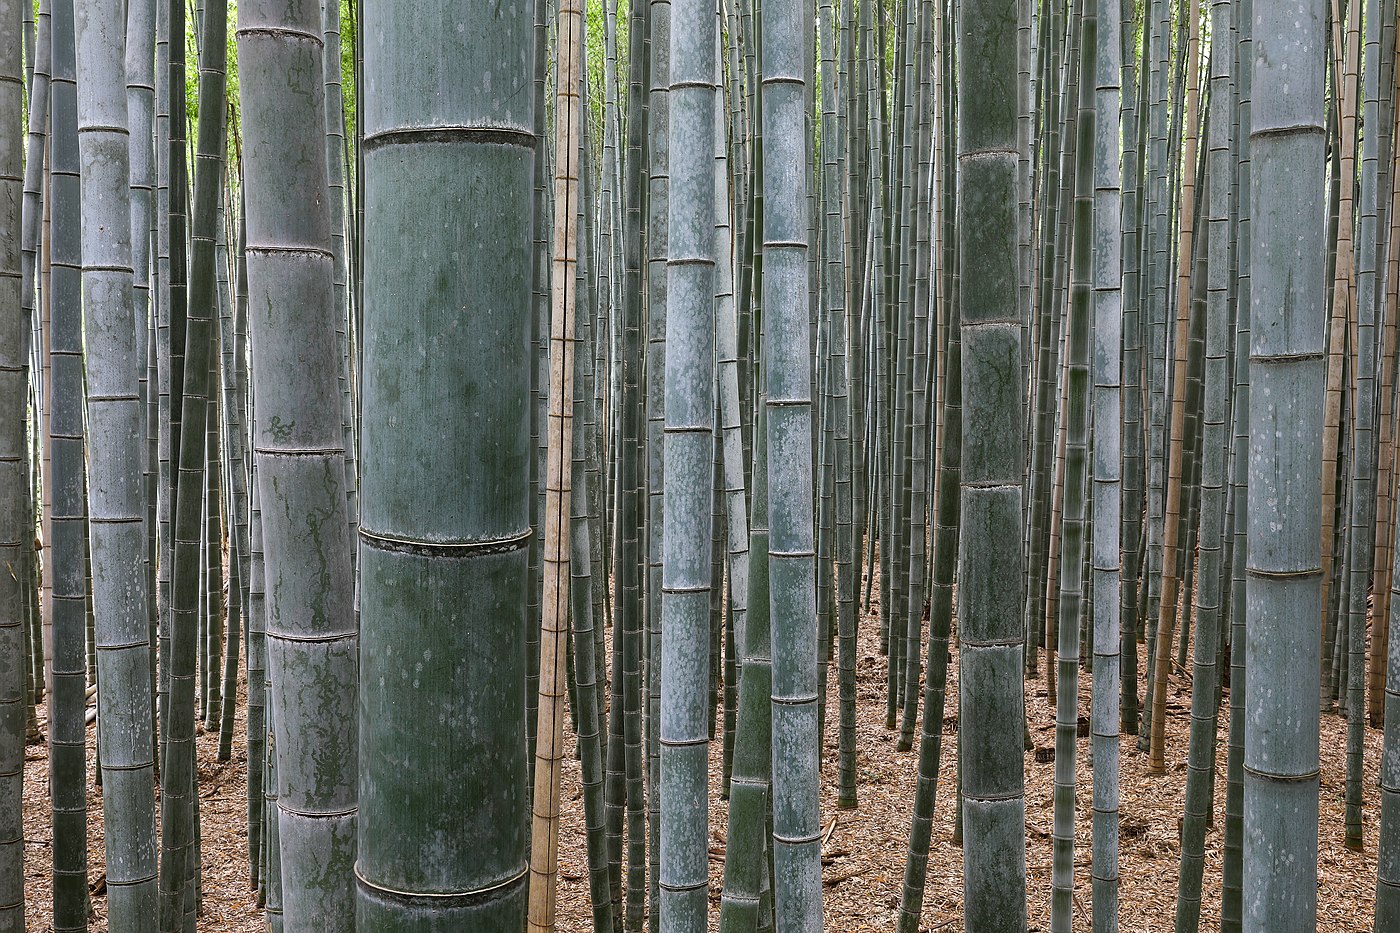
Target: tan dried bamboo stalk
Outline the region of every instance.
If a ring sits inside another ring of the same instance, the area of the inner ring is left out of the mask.
[[[550,378],[545,502],[538,711],[527,929],[532,933],[553,933],[556,918],[561,770],[564,756],[563,732],[570,577],[574,359],[580,132],[579,58],[583,34],[583,8],[580,0],[560,0],[557,13],[557,68],[555,102],[554,216],[550,335]]]
[[[1170,665],[1179,582],[1177,570],[1181,520],[1181,494],[1184,453],[1185,414],[1191,299],[1191,274],[1194,263],[1195,181],[1199,142],[1199,64],[1200,14],[1193,4],[1186,5],[1190,15],[1187,48],[1186,112],[1182,132],[1183,156],[1178,226],[1179,250],[1177,271],[1176,320],[1168,469],[1162,559],[1162,581],[1154,661],[1148,773],[1165,773],[1164,755],[1166,690],[1165,686]]]

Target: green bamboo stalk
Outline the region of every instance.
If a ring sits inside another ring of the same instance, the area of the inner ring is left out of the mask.
[[[1074,872],[1074,800],[1077,777],[1078,677],[1081,623],[1085,612],[1081,573],[1086,556],[1089,483],[1089,437],[1091,413],[1090,332],[1094,301],[1096,109],[1095,98],[1098,70],[1098,0],[1078,0],[1078,64],[1074,186],[1074,211],[1071,253],[1071,301],[1067,331],[1066,392],[1067,396],[1066,443],[1058,631],[1058,680],[1054,790],[1051,928],[1056,933],[1068,933],[1072,928]]]
[[[153,339],[155,335],[152,279],[154,172],[153,125],[154,113],[154,55],[156,0],[141,0],[127,4],[124,24],[126,35],[124,68],[129,132],[131,254],[133,269],[133,302],[139,370],[139,396],[142,404],[141,433],[143,440],[141,467],[143,473],[142,498],[145,543],[143,559],[146,581],[145,590],[151,673],[154,681],[158,618],[156,576],[158,563],[155,512],[157,492],[156,364]],[[153,681],[151,714],[155,716]]]
[[[1349,559],[1350,670],[1348,679],[1345,844],[1348,849],[1362,849],[1362,774],[1365,719],[1366,637],[1367,602],[1370,594],[1377,510],[1376,386],[1377,378],[1376,330],[1380,307],[1377,283],[1378,131],[1363,134],[1360,185],[1359,251],[1356,281],[1356,325],[1353,332],[1354,414],[1352,421],[1353,473],[1350,503],[1352,544]],[[1379,127],[1380,13],[1377,3],[1365,2],[1364,126]],[[1349,9],[1350,41],[1359,46],[1363,0],[1355,0]]]
[[[158,774],[163,767],[167,740],[167,720],[169,708],[169,654],[171,631],[169,612],[173,569],[173,514],[175,490],[171,441],[176,417],[172,417],[171,379],[172,375],[171,318],[172,293],[170,243],[172,216],[170,208],[170,133],[171,79],[168,0],[156,0],[155,138],[156,192],[155,198],[154,269],[156,284],[154,291],[156,390],[156,481],[155,528],[157,565],[155,598],[156,608],[157,729],[159,737]]]
[[[1233,33],[1231,0],[1214,0],[1211,7],[1211,36],[1217,41],[1210,58],[1205,205],[1207,248],[1208,252],[1202,447],[1203,458],[1200,469],[1199,582],[1196,601],[1190,731],[1180,873],[1174,926],[1179,933],[1192,933],[1199,929],[1206,832],[1212,808],[1217,741],[1220,632],[1225,585],[1223,549],[1226,469],[1226,415],[1231,375],[1227,360],[1230,336],[1229,310],[1231,183],[1232,179],[1231,120],[1233,53],[1229,43]]]
[[[617,590],[615,632],[621,632],[620,676],[614,676],[620,695],[615,695],[612,709],[618,710],[616,733],[622,740],[608,744],[619,751],[621,769],[610,768],[618,777],[609,799],[626,799],[626,908],[615,904],[615,917],[625,917],[625,928],[631,933],[641,930],[646,892],[646,841],[642,715],[643,555],[640,536],[645,503],[642,497],[641,446],[644,434],[641,372],[643,364],[642,323],[642,273],[643,141],[646,137],[646,98],[642,90],[646,75],[645,41],[649,31],[650,3],[636,3],[631,8],[629,21],[627,152],[625,162],[623,249],[625,303],[621,309],[622,370],[618,446]],[[613,852],[622,857],[621,824],[617,824],[618,843]]]
[[[720,911],[720,933],[749,933],[760,928],[761,888],[769,873],[769,851],[765,836],[772,774],[772,731],[771,707],[772,663],[770,633],[768,493],[766,406],[760,406],[756,416],[753,480],[752,519],[750,523],[750,593],[753,599],[745,632],[743,672],[739,686],[739,705],[730,796],[729,823]]]
[[[246,712],[247,726],[247,753],[248,841],[250,884],[261,896],[264,888],[259,879],[259,865],[265,843],[267,805],[264,798],[267,788],[264,782],[267,765],[267,738],[265,674],[266,670],[265,605],[264,561],[260,502],[257,483],[251,483],[249,530],[250,576],[248,607],[247,667],[248,691]]]
[[[662,806],[660,824],[659,920],[662,931],[704,931],[708,904],[707,680],[709,664],[710,533],[714,424],[714,236],[715,16],[705,0],[678,0],[669,10],[669,114],[653,111],[658,121],[669,115],[669,179],[666,254],[667,339],[665,357],[664,511],[667,519],[662,570],[661,623],[665,633],[660,654],[661,705],[659,726]]]
[[[347,519],[351,541],[356,541],[358,526],[358,469],[357,464],[355,379],[360,369],[352,360],[360,335],[356,333],[353,341],[348,332],[356,310],[351,305],[352,294],[347,283],[348,261],[352,258],[346,239],[346,143],[344,130],[345,110],[342,68],[341,21],[341,0],[321,0],[324,44],[322,48],[326,130],[325,151],[330,219],[334,306],[336,310],[336,337],[342,362],[339,380],[346,479]],[[353,568],[357,555],[352,547],[351,558]]]
[[[662,641],[661,632],[662,577],[665,543],[665,463],[663,445],[666,394],[665,359],[667,340],[668,280],[667,276],[669,195],[669,97],[671,41],[671,0],[648,0],[648,112],[645,157],[647,179],[645,242],[647,247],[646,285],[645,440],[647,511],[645,529],[647,564],[645,592],[646,634],[644,653],[646,781],[647,874],[648,928],[651,933],[659,931],[659,897],[661,800],[660,751]]]
[[[1148,0],[1147,18],[1152,20],[1150,28],[1144,22],[1145,48],[1149,53],[1147,195],[1147,212],[1151,219],[1144,245],[1146,273],[1143,285],[1148,311],[1149,356],[1147,370],[1148,415],[1147,426],[1148,466],[1147,470],[1146,611],[1142,617],[1149,669],[1153,661],[1161,595],[1166,478],[1166,396],[1162,389],[1167,383],[1167,329],[1170,238],[1168,231],[1169,207],[1168,166],[1168,88],[1170,7],[1166,0]],[[1155,677],[1147,676],[1145,682],[1138,749],[1148,751]]]
[[[22,265],[29,257],[22,258],[23,136],[18,131],[23,117],[22,46],[20,32],[8,32],[0,43],[0,125],[8,128],[0,139],[0,564],[14,568],[27,567],[26,555],[32,553],[33,513],[28,481],[29,459],[26,413],[28,400],[30,316],[22,311]],[[0,658],[7,659],[0,667],[0,931],[22,933],[25,927],[23,807],[24,741],[28,711],[26,636],[27,624],[27,590],[25,573],[0,575]],[[17,0],[0,3],[0,20],[13,30],[23,8],[28,22],[31,5]],[[28,34],[30,66],[34,65],[33,36]]]
[[[140,376],[144,371],[137,353],[138,330],[133,324],[132,233],[125,55],[126,10],[121,0],[83,4],[75,11],[78,89],[78,136],[84,197],[82,245],[88,424],[92,438],[90,471],[90,525],[99,699],[98,739],[102,777],[109,923],[117,929],[154,932],[158,916],[157,907],[153,738],[144,534]]]
[[[743,445],[737,333],[737,309],[734,292],[734,253],[726,146],[723,88],[717,79],[714,134],[715,152],[715,253],[717,258],[715,286],[716,345],[720,415],[720,444],[722,449],[728,578],[728,598],[736,660],[734,676],[726,672],[726,752],[730,767],[725,770],[724,796],[728,797],[728,780],[732,772],[732,728],[729,723],[738,702],[737,677],[742,676],[742,659],[737,657],[744,647],[749,603],[749,505],[743,461]]]
[[[53,503],[52,524],[53,634],[50,705],[50,794],[53,823],[53,926],[56,931],[86,930],[88,918],[84,696],[87,676],[85,647],[86,549],[86,505],[84,491],[84,419],[85,393],[82,368],[83,343],[80,223],[80,160],[77,114],[74,6],[71,0],[57,0],[52,9],[53,68],[50,101],[51,150],[50,177],[53,222],[51,229],[50,358],[52,381],[49,399]]]
[[[361,612],[360,791],[357,927],[362,930],[415,928],[519,930],[526,908],[528,778],[525,637],[528,575],[530,424],[532,189],[536,147],[534,94],[514,92],[528,85],[535,56],[533,10],[517,7],[501,13],[443,3],[401,17],[391,4],[373,3],[364,15],[366,81],[384,92],[367,95],[365,114],[366,219],[361,501]],[[447,232],[407,244],[395,231],[411,227]],[[471,75],[492,73],[494,93],[484,94]],[[443,726],[453,738],[444,755]]]
[[[946,384],[940,416],[943,425],[935,515],[934,561],[931,581],[930,630],[924,697],[925,712],[919,746],[918,779],[898,927],[901,933],[914,933],[919,927],[924,895],[941,756],[949,652],[948,643],[952,625],[954,573],[958,562],[960,515],[960,465],[962,446],[962,423],[961,336],[956,303],[949,303],[950,313],[946,325],[949,331],[944,374]]]
[[[1322,12],[1317,4],[1290,1],[1258,5],[1254,12],[1253,85],[1270,89],[1253,104],[1251,125],[1252,173],[1251,204],[1275,206],[1257,213],[1251,246],[1252,292],[1250,381],[1249,574],[1246,590],[1248,695],[1246,699],[1243,890],[1245,931],[1311,930],[1316,924],[1318,721],[1315,708],[1320,669],[1315,620],[1320,618],[1320,517],[1322,402],[1326,364],[1323,357],[1324,261],[1323,188],[1297,184],[1298,177],[1319,178],[1324,167],[1323,101],[1325,52]]]
[[[592,430],[593,381],[597,376],[593,363],[594,343],[598,338],[591,319],[591,308],[585,307],[578,318],[579,351],[574,369],[573,406],[574,420],[585,427],[574,432],[572,442],[572,487],[578,493],[571,496],[570,614],[577,683],[577,736],[584,802],[590,894],[595,933],[613,933],[615,920],[610,883],[610,846],[605,809],[601,700],[606,668],[596,664],[602,640],[598,631],[592,580],[594,559],[592,553],[594,488],[600,474]],[[579,203],[579,224],[586,227],[591,173],[584,171],[584,194]],[[579,258],[579,280],[590,278],[595,254],[585,249]],[[584,120],[583,164],[587,168],[589,124]],[[582,71],[586,76],[586,42],[581,50]]]
[[[1187,381],[1190,364],[1190,322],[1193,243],[1195,235],[1196,169],[1198,148],[1199,68],[1198,44],[1200,28],[1198,11],[1192,8],[1186,30],[1186,100],[1182,136],[1184,149],[1177,231],[1179,250],[1176,286],[1176,325],[1173,347],[1175,357],[1172,372],[1171,407],[1161,565],[1162,576],[1152,667],[1148,772],[1164,773],[1166,680],[1170,665],[1179,585],[1178,557],[1182,528],[1182,483],[1186,438]]]
[[[1138,27],[1134,19],[1135,0],[1121,0],[1121,57],[1123,62],[1121,83],[1123,148],[1121,177],[1123,181],[1122,216],[1123,404],[1122,427],[1122,581],[1120,659],[1120,726],[1123,733],[1134,734],[1138,731],[1137,637],[1141,621],[1138,612],[1139,597],[1144,591],[1140,553],[1143,545],[1144,481],[1142,314],[1142,222],[1146,185],[1141,181],[1148,111],[1145,98],[1148,82],[1139,78],[1135,42]],[[1151,30],[1142,29],[1144,42]]]
[[[964,291],[961,330],[963,358],[963,446],[959,543],[960,723],[977,723],[977,728],[959,730],[967,844],[964,851],[965,925],[970,932],[1026,930],[1024,809],[1022,757],[1024,710],[1022,678],[1024,589],[1005,581],[1018,581],[1025,569],[1021,552],[1022,489],[1025,461],[1022,421],[1026,400],[1020,377],[1024,319],[1016,288],[1016,95],[1009,76],[1018,72],[1015,6],[992,0],[966,0],[960,11],[956,45],[958,110],[960,270]]]
[[[821,831],[818,808],[817,638],[813,524],[809,304],[812,298],[805,286],[809,228],[806,195],[808,154],[804,135],[805,59],[811,23],[803,19],[796,4],[767,3],[762,10],[762,110],[765,135],[762,292],[764,317],[763,372],[766,388],[770,546],[769,598],[772,627],[772,786],[775,929],[780,933],[816,933],[822,928],[820,847]]]
[[[1230,717],[1227,762],[1227,785],[1222,863],[1221,933],[1238,933],[1242,928],[1243,902],[1242,880],[1243,870],[1244,743],[1246,702],[1247,614],[1246,592],[1249,522],[1248,475],[1248,434],[1250,395],[1248,371],[1252,297],[1251,256],[1251,175],[1250,134],[1244,130],[1251,125],[1253,0],[1235,0],[1237,95],[1237,157],[1238,215],[1235,233],[1235,254],[1238,261],[1235,366],[1233,494],[1236,508],[1233,574],[1231,585]]]
[[[270,2],[241,6],[237,32],[242,110],[245,116],[249,309],[254,348],[252,381],[257,387],[253,444],[258,470],[266,585],[266,658],[273,688],[269,717],[277,729],[278,829],[285,924],[292,929],[343,930],[353,923],[356,804],[355,766],[358,639],[353,611],[340,386],[341,358],[334,336],[340,315],[335,306],[326,174],[321,10]],[[304,94],[289,98],[283,90],[289,80],[308,82]],[[317,555],[313,573],[305,566],[308,553]]]

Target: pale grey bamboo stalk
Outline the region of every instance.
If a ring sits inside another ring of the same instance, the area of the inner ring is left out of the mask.
[[[769,596],[772,625],[772,740],[773,874],[775,917],[777,933],[816,933],[823,928],[820,852],[817,633],[815,594],[810,319],[811,296],[808,286],[808,212],[809,156],[805,130],[807,51],[813,45],[812,22],[803,17],[800,3],[768,2],[761,9],[761,56],[763,152],[763,244],[762,248],[763,372],[766,388],[768,498],[770,529]]]
[[[276,729],[277,827],[280,849],[284,923],[293,931],[354,930],[357,787],[358,632],[352,605],[351,543],[348,530],[341,373],[327,181],[322,22],[319,6],[270,0],[240,4],[237,40],[244,129],[248,281],[256,429],[252,438],[257,463],[266,579],[266,649],[272,690],[268,717]]]
[[[1324,178],[1326,147],[1323,118],[1325,53],[1322,4],[1308,0],[1272,0],[1254,7],[1252,87],[1269,89],[1254,98],[1251,129],[1252,203],[1248,578],[1246,586],[1246,673],[1250,687],[1246,700],[1244,797],[1243,928],[1247,933],[1311,931],[1316,925],[1319,722],[1316,707],[1320,670],[1321,493],[1326,249],[1325,185],[1298,182]]]
[[[1094,220],[1094,346],[1092,360],[1092,555],[1093,681],[1091,707],[1091,748],[1093,773],[1092,860],[1092,922],[1094,933],[1114,933],[1118,928],[1119,878],[1118,814],[1119,796],[1120,615],[1122,596],[1122,555],[1121,551],[1123,394],[1122,390],[1123,330],[1120,132],[1122,125],[1122,8],[1118,0],[1098,3],[1095,91]]]
[[[662,618],[660,739],[661,795],[659,910],[662,931],[704,933],[708,904],[708,692],[710,641],[711,532],[715,391],[714,369],[715,227],[715,128],[716,20],[712,0],[675,0],[670,9],[669,138],[666,277],[667,337],[665,356],[664,511],[667,519],[662,570],[661,614]]]
[[[83,294],[89,447],[89,530],[97,655],[99,760],[102,774],[108,917],[113,930],[155,931],[157,917],[154,759],[144,501],[141,465],[145,448],[139,380],[145,371],[137,346],[145,344],[144,328],[134,327],[129,143],[125,65],[126,10],[124,0],[86,0],[75,9],[78,91],[78,137],[81,162]]]

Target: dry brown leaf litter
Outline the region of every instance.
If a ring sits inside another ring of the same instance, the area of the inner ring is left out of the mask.
[[[874,607],[862,620],[857,659],[857,761],[859,809],[835,810],[835,773],[838,708],[828,704],[822,813],[827,832],[823,852],[825,929],[838,933],[893,930],[897,916],[917,768],[916,751],[896,752],[897,735],[885,729],[885,658],[879,654],[878,613]],[[1172,683],[1168,707],[1166,776],[1148,776],[1134,736],[1121,741],[1120,929],[1125,933],[1155,933],[1172,928],[1179,854],[1178,829],[1184,795],[1186,746],[1189,726],[1189,682],[1178,675]],[[250,933],[264,929],[248,883],[244,770],[246,763],[244,696],[241,686],[232,761],[216,763],[217,733],[197,736],[203,857],[203,912],[198,929],[212,933]],[[1365,846],[1359,854],[1343,849],[1346,722],[1329,713],[1322,716],[1322,783],[1317,926],[1338,933],[1359,933],[1370,930],[1375,886],[1380,731],[1367,727],[1364,788]],[[961,930],[961,850],[950,843],[953,820],[957,651],[953,650],[938,797],[921,927],[930,933]],[[28,929],[50,930],[51,904],[47,756],[42,743],[25,748],[25,874]],[[565,764],[560,862],[559,929],[564,933],[592,931],[578,766],[570,757]],[[1048,930],[1053,765],[1025,755],[1029,910],[1031,931]],[[1087,740],[1079,742],[1077,795],[1075,928],[1089,930],[1091,798]],[[1202,929],[1218,929],[1225,780],[1225,727],[1228,720],[1228,692],[1222,710],[1215,794],[1217,819],[1208,831]],[[101,790],[89,790],[89,867],[93,933],[107,930],[102,868]],[[711,901],[718,907],[727,807],[719,800],[720,746],[716,741],[711,754]],[[1054,747],[1054,710],[1046,701],[1043,681],[1026,682],[1032,739],[1039,749]],[[1087,715],[1090,677],[1083,672],[1080,682],[1081,715]],[[92,787],[94,727],[89,726],[89,783]],[[711,929],[717,929],[717,911],[712,911]]]

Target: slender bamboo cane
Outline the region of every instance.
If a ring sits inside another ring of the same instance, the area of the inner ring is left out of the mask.
[[[1355,289],[1355,327],[1351,335],[1354,406],[1352,423],[1353,473],[1350,513],[1349,598],[1346,610],[1350,618],[1348,648],[1350,666],[1347,687],[1347,745],[1345,847],[1359,851],[1362,846],[1362,773],[1365,712],[1364,683],[1366,675],[1366,622],[1378,506],[1376,428],[1376,384],[1377,378],[1376,331],[1379,308],[1377,282],[1378,132],[1369,132],[1363,140],[1359,192],[1360,198],[1359,251]],[[1348,10],[1349,41],[1353,47],[1361,45],[1362,6],[1365,2],[1365,83],[1363,89],[1366,126],[1379,127],[1380,13],[1377,3],[1354,0]]]
[[[1205,373],[1202,445],[1199,570],[1191,700],[1191,724],[1181,861],[1175,920],[1177,933],[1192,933],[1199,929],[1206,830],[1212,803],[1216,759],[1221,609],[1225,587],[1223,551],[1226,463],[1226,410],[1231,374],[1228,369],[1229,315],[1228,303],[1231,165],[1230,122],[1232,57],[1228,43],[1232,33],[1231,0],[1214,0],[1211,9],[1211,36],[1226,40],[1211,54],[1205,203],[1206,231],[1209,251],[1204,355]]]
[[[52,378],[49,400],[52,467],[53,645],[50,705],[50,794],[54,833],[53,850],[54,928],[57,932],[88,929],[86,757],[84,715],[86,676],[85,628],[86,558],[86,506],[84,484],[84,402],[80,218],[80,161],[77,115],[74,7],[71,0],[57,0],[52,9],[53,73],[50,97],[52,229],[49,353]]]
[[[1091,415],[1091,317],[1094,313],[1096,92],[1098,69],[1098,0],[1076,0],[1079,65],[1074,178],[1074,211],[1071,253],[1071,303],[1066,331],[1066,400],[1063,553],[1059,581],[1061,605],[1058,645],[1059,694],[1056,709],[1056,746],[1054,788],[1051,929],[1057,933],[1068,933],[1072,929],[1077,725],[1078,721],[1078,677],[1081,623],[1085,610],[1082,580],[1090,489],[1089,438]]]
[[[1119,131],[1131,124],[1133,112],[1122,107],[1123,37],[1131,28],[1131,16],[1123,17],[1124,4],[1109,0],[1098,5],[1095,93],[1094,212],[1094,347],[1092,359],[1092,544],[1093,681],[1090,724],[1093,779],[1092,856],[1092,918],[1094,933],[1111,933],[1117,929],[1119,908],[1119,829],[1120,615],[1124,601],[1123,513],[1135,505],[1124,506],[1123,434],[1129,429],[1124,423],[1123,365],[1125,320],[1124,307],[1122,204]]]
[[[19,133],[24,104],[20,33],[9,31],[0,42],[0,125],[8,128],[0,137],[0,564],[14,569],[27,566],[24,555],[32,551],[33,515],[28,483],[29,457],[26,416],[29,376],[29,315],[22,312],[22,253],[21,211],[24,137]],[[25,574],[0,574],[0,657],[7,659],[0,667],[0,931],[19,933],[25,929],[23,804],[24,742],[28,704],[24,643],[27,626]],[[0,3],[0,20],[12,31],[29,4],[13,0]],[[28,62],[34,63],[31,38]]]
[[[126,14],[122,0],[83,4],[76,11],[79,141],[84,199],[82,245],[88,424],[92,439],[90,465],[90,526],[100,715],[97,728],[102,776],[109,923],[117,929],[154,932],[158,918],[151,689],[142,492],[139,377],[144,371],[137,354],[133,308],[129,149],[124,65]]]
[[[581,114],[580,56],[583,42],[583,9],[576,0],[561,2],[556,18],[558,69],[555,91],[553,270],[551,281],[550,353],[543,561],[543,593],[541,601],[541,647],[530,864],[528,931],[552,931],[554,927],[557,890],[560,787],[563,758],[563,674],[570,589],[571,514],[574,419],[575,316],[578,301],[577,284]]]
[[[1336,490],[1341,433],[1344,366],[1343,357],[1350,329],[1349,324],[1356,312],[1354,236],[1356,133],[1359,56],[1359,2],[1350,4],[1345,18],[1340,0],[1332,0],[1330,7],[1330,62],[1334,79],[1333,117],[1340,134],[1340,150],[1331,161],[1338,180],[1335,197],[1330,199],[1335,213],[1334,269],[1331,284],[1326,407],[1323,438],[1322,509],[1322,631],[1325,646],[1328,633],[1332,631],[1330,612],[1335,541],[1334,526],[1338,509]],[[1320,707],[1330,709],[1332,692],[1341,685],[1333,681],[1329,664],[1323,664]],[[1357,24],[1354,28],[1349,22],[1351,10],[1356,12]],[[1328,658],[1328,647],[1323,648],[1324,658]]]
[[[1186,391],[1189,363],[1193,242],[1195,234],[1195,195],[1198,140],[1200,15],[1190,7],[1186,45],[1186,106],[1182,134],[1183,164],[1178,211],[1179,252],[1176,287],[1176,326],[1174,342],[1175,359],[1172,371],[1172,402],[1161,566],[1162,580],[1158,608],[1152,681],[1152,705],[1148,773],[1164,773],[1166,681],[1170,666],[1178,593],[1178,549],[1181,532],[1182,481],[1185,445]]]

